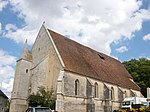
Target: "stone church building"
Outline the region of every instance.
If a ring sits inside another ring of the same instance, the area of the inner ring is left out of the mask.
[[[124,97],[137,96],[141,96],[140,89],[134,81],[123,65],[117,60],[111,57],[87,47],[80,44],[53,31],[46,28],[43,24],[32,47],[32,48],[29,52],[28,48],[27,41],[26,41],[22,52],[20,57],[17,61],[16,69],[13,88],[10,107],[10,112],[24,112],[27,107],[27,99],[28,95],[37,92],[38,88],[42,86],[49,89],[49,91],[52,87],[56,95],[56,110],[59,112],[110,112],[114,110],[119,108]]]

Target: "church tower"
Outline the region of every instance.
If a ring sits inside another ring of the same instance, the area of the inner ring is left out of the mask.
[[[24,112],[24,111],[27,107],[27,99],[29,90],[29,86],[31,71],[30,71],[32,64],[32,55],[30,51],[28,49],[27,39],[26,42],[25,42],[23,50],[20,56],[20,59],[18,60],[17,61],[15,75],[13,87],[13,90],[11,96],[10,108],[10,112]]]

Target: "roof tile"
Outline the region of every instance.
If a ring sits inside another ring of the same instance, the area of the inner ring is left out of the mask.
[[[49,32],[56,46],[65,65],[65,70],[66,70],[80,74],[84,76],[85,76],[99,80],[113,84],[123,87],[136,90],[140,90],[140,88],[133,82],[129,79],[132,79],[131,75],[128,72],[122,64],[117,60],[113,58],[102,53],[96,51],[90,48],[80,44],[57,33],[48,29]]]

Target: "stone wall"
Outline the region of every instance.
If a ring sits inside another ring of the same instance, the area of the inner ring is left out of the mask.
[[[42,60],[45,59],[45,58],[48,54],[50,50],[50,48],[52,48],[53,47],[50,41],[50,39],[47,33],[45,28],[43,27],[41,27],[40,32],[39,30],[38,36],[37,36],[35,41],[31,50],[32,54],[33,63],[33,67],[37,66],[40,62],[41,63]]]
[[[0,112],[5,112],[6,108],[6,104],[8,101],[6,98],[0,95]]]
[[[64,95],[71,96],[75,97],[75,80],[78,79],[79,81],[79,94],[76,96],[79,97],[85,98],[86,96],[86,78],[79,75],[75,75],[71,73],[67,72],[65,72],[64,79]]]
[[[33,62],[33,66],[31,70],[32,71],[31,82],[31,93],[36,92],[37,92],[38,88],[39,87],[43,86],[47,89],[53,89],[56,93],[57,81],[58,75],[61,68],[61,65],[55,50],[51,40],[48,34],[47,33],[46,29],[43,27],[42,27],[33,46],[32,50]]]
[[[10,112],[24,112],[27,107],[27,104],[26,99],[29,93],[36,93],[39,87],[43,86],[47,89],[49,89],[49,91],[52,87],[55,93],[57,89],[57,98],[56,109],[59,112],[103,112],[107,110],[118,109],[120,105],[118,95],[119,94],[118,90],[122,91],[124,94],[126,91],[126,95],[123,96],[126,97],[131,95],[131,90],[125,88],[119,87],[116,85],[111,84],[94,79],[86,77],[81,75],[66,71],[63,70],[63,65],[59,58],[60,58],[56,48],[55,47],[50,36],[47,32],[45,28],[45,27],[42,26],[34,44],[31,51],[32,55],[32,62],[22,59],[20,59],[17,63],[14,84],[10,108]],[[105,100],[104,93],[104,85],[106,86],[108,93],[108,98],[106,99]],[[76,95],[75,88],[75,81],[78,80],[78,92]],[[115,89],[114,90],[114,97],[115,98],[111,99],[111,88]],[[98,85],[97,92],[98,93],[96,97],[95,96],[95,84],[97,84]],[[139,91],[132,90],[132,92],[136,93],[137,96],[141,96]]]
[[[57,54],[54,46],[52,43],[50,35],[47,32],[44,26],[41,27],[41,28],[34,44],[31,51],[32,57],[32,61],[29,61],[25,59],[21,59],[17,61],[14,83],[13,90],[11,98],[10,112],[24,112],[27,107],[27,103],[26,100],[29,94],[37,92],[39,87],[43,86],[47,89],[51,90],[52,88],[56,93],[57,85],[57,81],[58,75],[62,67]]]
[[[29,84],[30,76],[31,72],[30,74],[30,69],[32,65],[33,64],[29,61],[22,59],[21,59],[17,61],[17,64],[16,69],[14,82],[13,89],[11,96],[10,112],[25,112],[23,111],[27,108],[27,104],[26,100],[28,96]]]
[[[123,97],[129,97],[130,95],[130,90],[126,88],[116,86],[116,85],[111,84],[107,83],[97,80],[85,77],[78,74],[73,73],[69,72],[63,72],[61,73],[61,82],[59,79],[58,84],[59,86],[62,85],[60,89],[60,86],[59,89],[57,93],[57,100],[56,109],[60,112],[97,112],[112,111],[120,108],[120,102],[118,96],[119,95],[118,90],[122,91],[124,93],[126,90],[126,94],[129,96],[125,96],[123,93]],[[75,95],[75,80],[79,79],[79,94],[77,95]],[[104,85],[107,86],[107,87],[109,91],[109,97],[106,101],[106,99],[104,99]],[[94,89],[94,84],[97,83],[98,85],[98,95],[95,99],[94,94],[95,90]],[[114,97],[115,98],[111,99],[111,88],[115,89],[114,90]],[[138,91],[132,90],[139,96],[140,96],[140,92]],[[63,76],[62,74],[63,73]]]

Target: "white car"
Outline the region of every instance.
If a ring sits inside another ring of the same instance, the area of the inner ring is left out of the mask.
[[[28,112],[52,112],[52,110],[50,108],[46,107],[30,107],[25,111]]]

